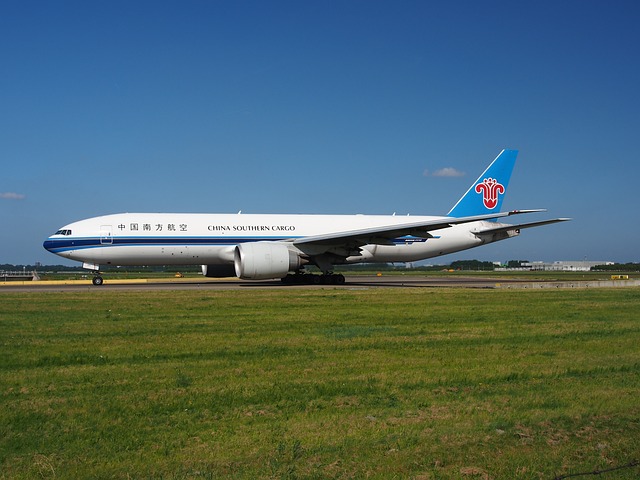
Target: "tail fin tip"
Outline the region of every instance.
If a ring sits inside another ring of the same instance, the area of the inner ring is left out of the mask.
[[[515,163],[519,150],[503,149],[500,153],[464,194],[452,208],[447,215],[453,217],[459,217],[481,215],[500,212],[501,207]]]

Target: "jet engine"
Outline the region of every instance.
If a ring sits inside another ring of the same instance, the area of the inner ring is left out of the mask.
[[[238,278],[255,280],[281,278],[285,277],[288,272],[298,270],[305,263],[298,253],[287,244],[276,242],[253,242],[251,243],[244,243],[236,246],[234,258],[235,273]]]

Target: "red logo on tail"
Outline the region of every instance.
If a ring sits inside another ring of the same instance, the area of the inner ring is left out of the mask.
[[[491,178],[485,178],[482,182],[476,185],[475,190],[478,193],[482,193],[483,197],[483,202],[486,208],[493,209],[497,206],[499,194],[504,194],[505,190],[504,186],[495,179]]]

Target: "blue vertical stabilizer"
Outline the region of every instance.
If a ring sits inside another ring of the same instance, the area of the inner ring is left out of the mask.
[[[503,199],[505,195],[518,152],[517,150],[510,150],[504,149],[472,185],[458,202],[454,206],[447,215],[453,217],[462,217],[489,214],[500,212]]]

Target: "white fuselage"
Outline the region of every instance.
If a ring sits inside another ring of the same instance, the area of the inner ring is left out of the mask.
[[[44,246],[51,252],[66,258],[92,264],[112,265],[233,264],[235,246],[247,242],[291,242],[296,239],[325,234],[439,219],[444,217],[414,216],[325,215],[206,214],[122,213],[92,218],[68,224],[46,240]],[[432,231],[430,238],[407,236],[397,238],[387,244],[371,244],[363,246],[358,254],[347,256],[344,263],[377,262],[410,262],[446,254],[474,247],[492,241],[472,233],[488,225],[495,226],[495,222],[478,221]]]

